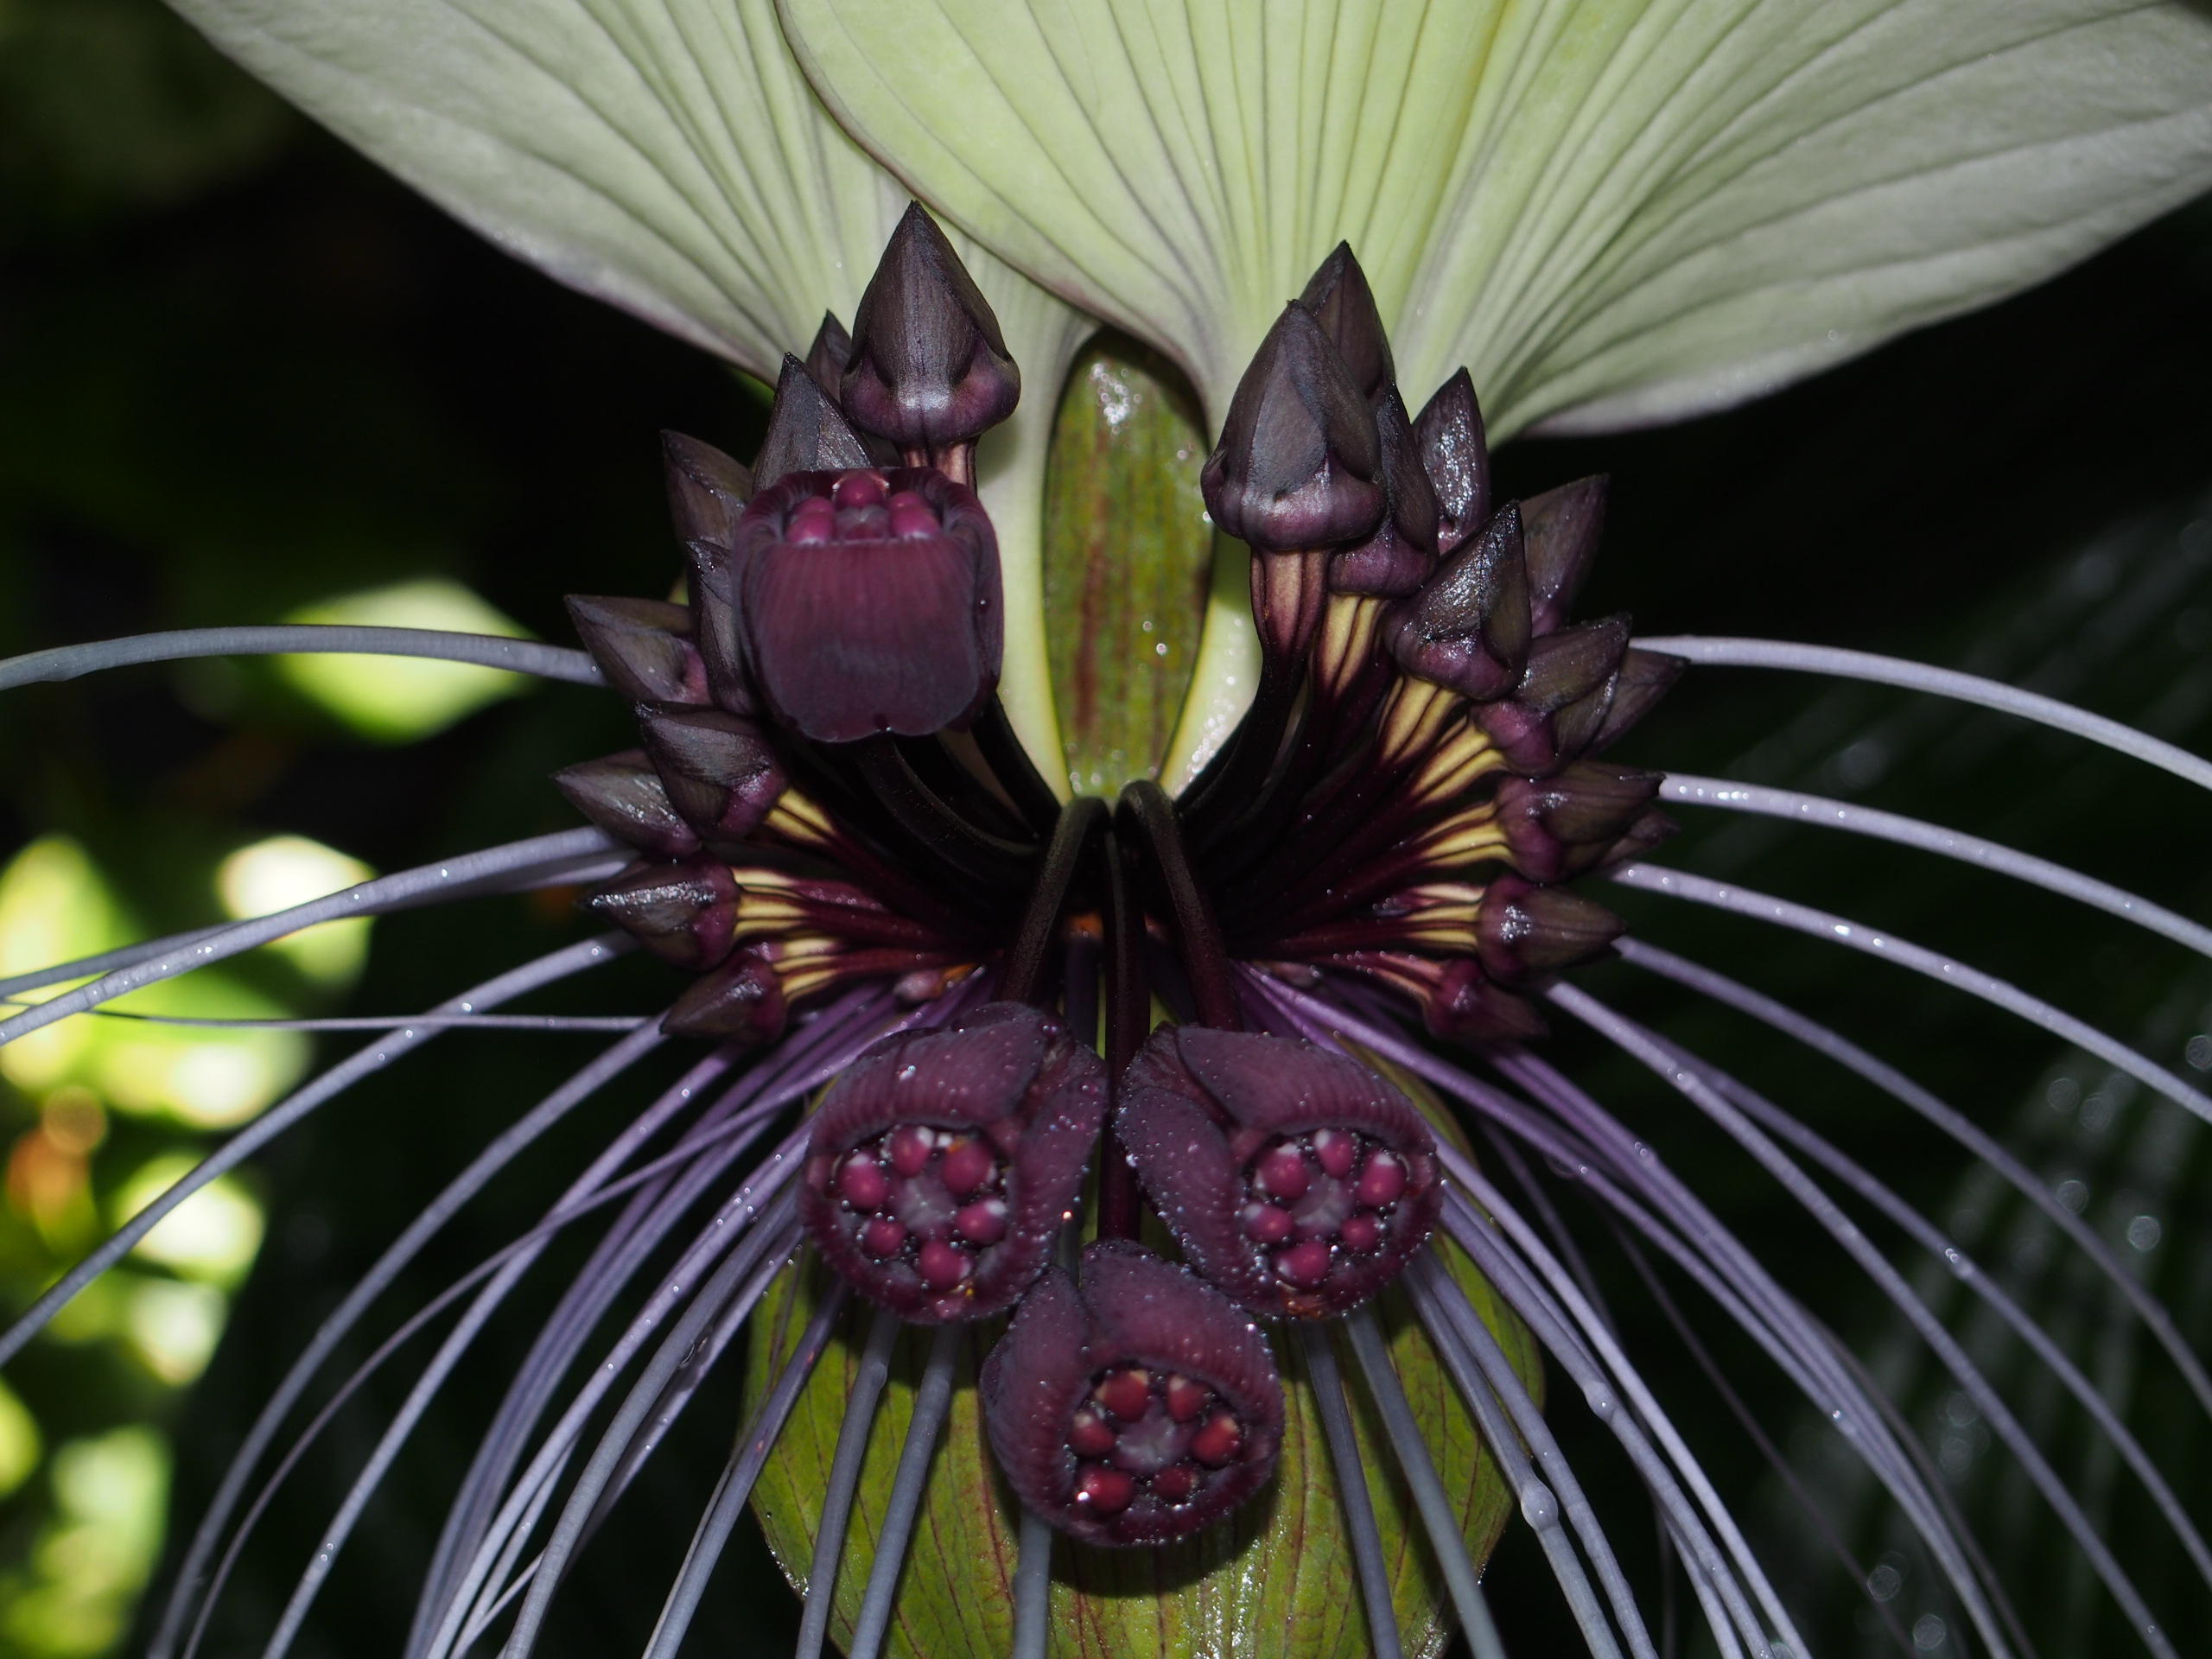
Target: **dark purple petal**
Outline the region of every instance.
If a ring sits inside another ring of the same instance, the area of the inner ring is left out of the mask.
[[[842,388],[843,408],[855,424],[912,452],[969,442],[1009,416],[1020,399],[1020,375],[1006,346],[995,316],[944,235],[919,203],[912,203],[896,227],[856,310]]]
[[[700,850],[700,834],[675,810],[659,776],[641,751],[632,750],[566,767],[552,779],[569,802],[590,822],[641,850],[659,858],[683,858]]]
[[[739,613],[748,664],[760,693],[778,718],[818,742],[847,742],[885,731],[918,736],[966,724],[995,688],[1002,649],[1002,601],[995,537],[973,493],[928,468],[796,474],[756,497],[738,531]]]
[[[623,929],[656,954],[677,966],[696,970],[713,967],[728,955],[734,943],[738,887],[728,864],[710,855],[700,855],[677,861],[633,865],[586,897],[583,906],[599,918]]]
[[[1398,663],[1408,673],[1478,702],[1504,696],[1520,683],[1530,651],[1530,613],[1522,525],[1516,505],[1509,503],[1478,535],[1443,563],[1409,601],[1391,616],[1386,638]]]
[[[1263,341],[1232,398],[1218,445],[1202,469],[1201,486],[1209,511],[1221,529],[1260,551],[1285,552],[1337,546],[1371,535],[1384,510],[1379,442],[1372,411],[1333,343],[1309,311],[1294,302],[1287,308]]]
[[[757,827],[782,794],[788,782],[775,751],[751,722],[717,709],[673,708],[647,704],[639,707],[637,715],[647,752],[677,810],[709,842],[738,842]]]
[[[570,595],[564,601],[580,639],[611,686],[633,701],[702,704],[709,701],[705,667],[692,639],[693,615],[687,607],[670,602],[636,598]]]
[[[1421,454],[1440,504],[1439,550],[1447,556],[1483,527],[1491,517],[1491,483],[1484,426],[1469,372],[1463,367],[1444,384],[1414,419],[1414,428]]]
[[[800,1215],[823,1260],[865,1295],[910,1320],[936,1324],[978,1319],[1009,1307],[1044,1267],[1067,1212],[1073,1209],[1107,1104],[1103,1062],[1043,1013],[1020,1003],[990,1004],[949,1030],[897,1034],[868,1052],[830,1089],[814,1120],[799,1196]]]

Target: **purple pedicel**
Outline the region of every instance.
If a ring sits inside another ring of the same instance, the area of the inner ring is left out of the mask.
[[[1055,1268],[1024,1298],[1007,1335],[987,1359],[979,1380],[984,1421],[999,1465],[1028,1510],[1080,1540],[1113,1547],[1166,1543],[1212,1525],[1259,1489],[1272,1475],[1285,1420],[1280,1382],[1266,1339],[1245,1313],[1191,1274],[1125,1241],[1093,1243],[1083,1255],[1081,1284]]]
[[[745,652],[757,690],[778,719],[817,742],[849,742],[883,732],[920,736],[966,724],[995,690],[1002,653],[1002,596],[997,546],[988,517],[972,493],[931,469],[793,474],[754,498],[738,527],[733,566]]]
[[[1269,1316],[1332,1317],[1346,1312],[1388,1285],[1429,1236],[1443,1193],[1433,1138],[1418,1109],[1387,1082],[1351,1058],[1293,1038],[1167,1026],[1154,1033],[1125,1074],[1116,1129],[1146,1191],[1195,1269],[1245,1307]]]
[[[814,1119],[800,1200],[800,1216],[825,1261],[865,1296],[910,1321],[933,1324],[977,1319],[1010,1307],[1044,1267],[1053,1241],[1073,1206],[1103,1118],[1108,1088],[1102,1060],[1066,1035],[1058,1021],[1022,1003],[987,1004],[948,1030],[896,1036],[871,1050],[836,1083]]]

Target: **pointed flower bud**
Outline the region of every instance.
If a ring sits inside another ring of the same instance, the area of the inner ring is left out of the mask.
[[[755,495],[796,473],[845,470],[873,465],[872,457],[832,397],[824,391],[798,358],[786,355],[781,370],[767,427],[753,468]]]
[[[978,1381],[982,1414],[997,1463],[1027,1509],[1084,1542],[1109,1546],[1157,1545],[1197,1533],[1224,1517],[1269,1480],[1280,1450],[1285,1415],[1280,1378],[1265,1338],[1249,1317],[1191,1274],[1128,1242],[1103,1241],[1084,1252],[1081,1284],[1053,1268],[1023,1300],[1007,1334],[985,1361]]]
[[[640,850],[658,858],[683,858],[700,850],[701,836],[675,809],[658,775],[641,750],[632,750],[571,766],[554,774],[553,782],[575,808],[593,823]]]
[[[782,794],[788,781],[774,749],[753,724],[723,711],[645,704],[636,711],[647,753],[676,810],[709,842],[738,842],[756,828]]]
[[[1532,642],[1522,682],[1509,699],[1475,705],[1470,716],[1500,749],[1511,770],[1529,776],[1545,776],[1583,753],[1604,723],[1629,637],[1628,619],[1617,616],[1551,632]]]
[[[569,594],[564,601],[580,639],[609,683],[632,701],[702,704],[709,701],[705,665],[692,639],[693,614],[685,606],[645,599]]]
[[[739,888],[728,864],[710,855],[699,855],[679,861],[633,865],[586,897],[583,906],[600,918],[626,931],[666,962],[696,971],[714,967],[729,955],[734,944]]]
[[[1116,1128],[1143,1186],[1196,1271],[1243,1306],[1269,1316],[1330,1317],[1345,1313],[1391,1281],[1428,1237],[1441,1205],[1442,1191],[1433,1137],[1417,1109],[1400,1092],[1357,1061],[1296,1039],[1170,1026],[1154,1033],[1125,1074]]]
[[[1632,646],[1624,656],[1611,702],[1599,729],[1589,746],[1592,752],[1605,749],[1634,727],[1665,696],[1688,665],[1686,658]]]
[[[1420,456],[1409,418],[1395,386],[1386,386],[1373,402],[1386,510],[1376,531],[1367,540],[1335,555],[1329,568],[1329,585],[1334,592],[1384,598],[1401,598],[1419,588],[1435,565],[1439,524],[1438,500]]]
[[[830,402],[842,407],[842,378],[853,354],[851,336],[836,314],[826,311],[804,359],[805,370]],[[870,433],[859,432],[858,436],[869,458],[869,464],[887,467],[899,464],[899,455],[896,447]]]
[[[1341,241],[1313,274],[1298,302],[1310,312],[1337,347],[1352,380],[1363,397],[1373,403],[1395,384],[1395,367],[1385,330],[1370,287],[1348,243]]]
[[[773,965],[773,945],[747,946],[719,967],[691,982],[663,1020],[662,1030],[672,1036],[735,1043],[748,1048],[772,1043],[782,1036],[788,1022],[788,1007],[781,980]]]
[[[1386,627],[1386,639],[1400,666],[1408,674],[1479,702],[1503,696],[1520,683],[1529,651],[1529,607],[1521,522],[1516,505],[1508,503],[1479,535],[1444,563],[1407,604],[1395,610]]]
[[[674,431],[662,432],[664,479],[677,539],[688,547],[702,542],[726,549],[736,522],[753,489],[753,477],[745,467],[711,445]]]
[[[1373,532],[1384,511],[1379,442],[1373,415],[1338,351],[1311,313],[1295,302],[1286,308],[1247,369],[1230,403],[1219,444],[1201,470],[1201,488],[1216,524],[1260,552],[1281,553],[1329,547],[1363,539]]]
[[[1440,550],[1447,556],[1484,526],[1491,512],[1491,480],[1484,423],[1469,372],[1464,366],[1445,383],[1415,418],[1414,427],[1421,457],[1440,504]]]
[[[1541,1039],[1548,1029],[1536,1009],[1525,1000],[1491,981],[1477,961],[1462,957],[1445,962],[1422,1002],[1424,1019],[1430,1033],[1442,1039],[1483,1042],[1524,1042]]]
[[[978,1319],[1008,1308],[1043,1269],[1062,1224],[1073,1208],[1106,1106],[1104,1065],[1091,1048],[1070,1038],[1057,1020],[1023,1003],[991,1003],[949,1029],[899,1033],[870,1049],[830,1090],[815,1119],[798,1197],[801,1219],[826,1262],[865,1296],[910,1320],[934,1324]]]
[[[1002,652],[1002,602],[997,545],[989,521],[971,492],[931,469],[796,474],[757,495],[739,527],[734,567],[741,632],[754,686],[777,719],[817,742],[846,742],[885,732],[918,736],[966,725],[995,689]]]
[[[1496,796],[1497,821],[1505,833],[1515,871],[1533,881],[1557,881],[1585,867],[1642,815],[1663,780],[1659,773],[1608,766],[1585,760],[1570,765],[1554,776],[1540,780],[1514,776],[1501,781]]]
[[[1537,886],[1514,875],[1498,877],[1486,890],[1478,920],[1478,956],[1484,970],[1493,980],[1511,983],[1587,962],[1602,956],[1625,927],[1611,912],[1565,887]]]
[[[1531,498],[1522,503],[1530,582],[1533,625],[1537,635],[1549,633],[1563,625],[1596,557],[1604,526],[1608,486],[1605,475],[1593,475]]]
[[[855,424],[898,445],[912,459],[950,446],[969,444],[1011,414],[1020,397],[1020,374],[1007,352],[996,317],[944,233],[918,203],[912,203],[894,231],[855,314],[850,356],[842,380],[843,407]]]

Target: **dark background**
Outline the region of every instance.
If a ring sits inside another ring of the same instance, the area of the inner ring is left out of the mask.
[[[147,629],[274,620],[296,605],[412,575],[454,576],[543,638],[566,640],[563,593],[663,593],[677,567],[663,521],[655,434],[679,427],[746,452],[760,405],[725,370],[501,258],[242,79],[149,0],[23,0],[0,13],[0,652]],[[1616,486],[1607,554],[1584,608],[1632,610],[1643,631],[1754,633],[1883,649],[2025,683],[2212,752],[2212,213],[2200,204],[2031,295],[1899,343],[1752,409],[1649,435],[1514,447],[1500,463],[1516,493],[1605,469]],[[623,743],[621,711],[579,690],[548,688],[404,748],[360,741],[258,667],[211,677],[154,669],[12,694],[0,721],[0,855],[49,830],[77,836],[151,926],[209,920],[203,887],[176,877],[251,835],[296,830],[388,869],[570,823],[544,774]],[[40,1344],[11,1378],[49,1444],[143,1419],[172,1439],[179,1515],[190,1517],[254,1404],[346,1284],[472,1151],[583,1057],[586,1039],[446,1041],[422,1075],[364,1087],[261,1164],[270,1239],[207,1378],[188,1391],[156,1386],[111,1344]],[[2212,804],[2168,777],[2015,723],[1882,691],[1715,669],[1691,676],[1626,758],[1849,796],[1993,836],[2212,916]],[[2081,1182],[2086,1216],[2115,1240],[2151,1214],[2162,1242],[2128,1255],[2202,1345],[2212,1313],[2204,1137],[2051,1039],[1906,975],[1837,950],[1615,891],[1637,930],[1822,1014],[1963,1106],[2054,1182]],[[1684,809],[1687,835],[1664,858],[1880,924],[2012,978],[2177,1067],[2212,1014],[2207,964],[2120,924],[1931,857]],[[1556,1053],[1696,1185],[1869,1361],[1927,1438],[2049,1655],[2124,1652],[2127,1638],[2061,1535],[1873,1291],[1766,1180],[1652,1083],[1563,1032]],[[2205,1426],[2154,1349],[2037,1224],[1986,1192],[1964,1156],[1872,1093],[1620,967],[1584,982],[1731,1064],[1872,1166],[1988,1262],[2119,1402],[2183,1494],[2212,1486]],[[1652,1376],[1782,1561],[1823,1652],[1897,1649],[1572,1192],[1561,1200]],[[387,1653],[451,1477],[500,1379],[497,1351],[459,1379],[334,1578],[302,1654]],[[552,1651],[609,1652],[639,1643],[705,1492],[734,1407],[728,1386],[702,1403],[569,1601]],[[2071,1408],[1936,1274],[1916,1281],[2007,1389],[2187,1650],[2212,1602]],[[1672,1281],[1689,1319],[1866,1567],[1891,1562],[1899,1629],[1931,1612],[1948,1622],[1940,1654],[1974,1651],[1947,1597],[1774,1371]],[[562,907],[515,899],[383,921],[356,1007],[410,1008],[559,942],[575,925]],[[372,1384],[280,1497],[217,1625],[216,1653],[261,1631],[405,1380]],[[402,1311],[502,1242],[607,1133],[617,1101],[536,1155],[408,1280]],[[1491,1575],[1516,1652],[1560,1651],[1557,1600],[1536,1550],[1516,1528]],[[55,1498],[41,1471],[0,1511],[0,1624],[39,1583]],[[779,1628],[791,1603],[755,1559],[719,1585],[699,1645]],[[1629,1483],[1571,1402],[1554,1414],[1616,1516],[1625,1554],[1650,1554]],[[118,1117],[90,1167],[95,1190],[183,1131]],[[0,1260],[23,1299],[59,1262],[14,1216]],[[645,1006],[661,982],[629,968],[567,998],[588,1012]],[[39,1104],[0,1090],[0,1135],[28,1134]]]

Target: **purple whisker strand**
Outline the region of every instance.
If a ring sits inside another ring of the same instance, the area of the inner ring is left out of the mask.
[[[296,1123],[353,1084],[441,1033],[435,1029],[406,1032],[358,1052],[270,1108],[162,1192],[63,1275],[0,1336],[0,1365],[14,1357],[68,1301],[119,1261],[184,1201],[219,1176],[236,1167]],[[618,936],[603,936],[564,948],[474,987],[438,1006],[439,1012],[498,1005],[612,958],[631,947]]]
[[[1854,1072],[1926,1120],[1993,1170],[2036,1207],[2089,1259],[2106,1280],[2124,1296],[2180,1371],[2202,1409],[2212,1415],[2212,1380],[2160,1301],[2150,1293],[2088,1224],[2063,1205],[2032,1171],[1959,1112],[1910,1078],[1831,1028],[1722,974],[1639,940],[1624,939],[1618,948],[1624,961],[1697,991],[1769,1026]]]
[[[2212,789],[2212,762],[2114,721],[2044,696],[1973,675],[1865,652],[1769,640],[1700,636],[1640,637],[1639,646],[1708,664],[1788,670],[1880,683],[1977,704],[2076,735],[2157,766],[2204,789]]]
[[[470,1554],[519,1456],[522,1441],[543,1409],[560,1376],[581,1352],[587,1335],[674,1224],[766,1126],[767,1119],[807,1087],[823,1059],[843,1059],[857,1044],[873,1039],[892,1001],[887,993],[855,991],[830,1007],[712,1103],[660,1163],[669,1167],[692,1163],[677,1183],[662,1183],[637,1197],[578,1274],[523,1361],[461,1484],[422,1591],[408,1652],[419,1652],[430,1609],[447,1599],[459,1560]],[[723,1049],[693,1074],[700,1084],[737,1062],[739,1052]],[[617,1144],[633,1147],[660,1126],[650,1111]],[[741,1130],[745,1136],[711,1158],[694,1158]],[[677,1090],[697,1086],[687,1077]]]
[[[101,1007],[89,1011],[90,1017],[199,1028],[324,1032],[403,1031],[414,1029],[522,1031],[545,1033],[620,1034],[647,1024],[648,1016],[620,1015],[602,1016],[500,1015],[474,1014],[332,1017],[323,1018],[199,1017],[143,1014]]]
[[[896,1315],[879,1307],[872,1314],[867,1340],[850,1387],[830,1472],[825,1482],[812,1559],[806,1581],[802,1619],[794,1659],[817,1659],[823,1650],[835,1599],[835,1589],[849,1532],[851,1514],[874,1422],[888,1376],[891,1352],[904,1326]]]
[[[1897,814],[1789,790],[1672,772],[1661,786],[1661,794],[1669,800],[1822,825],[1930,852],[2000,873],[2135,923],[2203,956],[2212,957],[2212,929],[2113,885],[2063,866],[1983,838]]]
[[[1688,873],[1643,862],[1614,868],[1606,874],[1612,881],[1746,916],[1891,961],[1994,1005],[2094,1055],[2209,1122],[2212,1122],[2212,1099],[2132,1047],[2005,981],[1891,934],[1817,909]]]
[[[156,1659],[170,1652],[208,1556],[254,1469],[284,1418],[340,1343],[434,1234],[524,1142],[504,1146],[505,1137],[462,1172],[391,1246],[319,1326],[310,1342],[264,1402],[231,1461],[199,1524],[182,1564],[150,1651]],[[526,1268],[549,1235],[594,1192],[600,1177],[619,1166],[631,1145],[638,1144],[688,1102],[696,1085],[728,1067],[729,1057],[715,1056],[703,1062],[640,1115],[613,1157],[602,1157],[586,1178],[573,1185],[538,1227],[504,1253],[505,1268],[527,1249]],[[207,1591],[194,1630],[194,1643],[220,1583]],[[251,1515],[240,1524],[239,1539],[253,1522]],[[423,1309],[403,1330],[411,1328],[429,1310]],[[356,1373],[362,1381],[372,1365]]]
[[[1311,1321],[1300,1321],[1297,1330],[1313,1394],[1336,1478],[1345,1533],[1352,1548],[1360,1594],[1365,1610],[1373,1659],[1401,1659],[1402,1655],[1381,1541],[1343,1383],[1326,1331]],[[1497,1633],[1490,1631],[1494,1649]]]
[[[601,1496],[608,1489],[637,1433],[652,1414],[669,1383],[683,1370],[699,1343],[747,1289],[789,1213],[787,1187],[793,1163],[789,1150],[775,1160],[766,1181],[759,1172],[746,1185],[755,1193],[753,1213],[773,1204],[774,1219],[767,1229],[753,1229],[702,1285],[683,1270],[662,1285],[656,1301],[688,1298],[690,1303],[640,1372],[565,1500],[502,1654],[518,1656],[532,1652],[551,1600],[588,1528]],[[593,1380],[611,1379],[614,1365],[604,1365]],[[762,1274],[759,1284],[762,1291],[773,1274]],[[712,1247],[727,1248],[731,1241],[719,1238]],[[634,1325],[629,1335],[642,1339],[642,1332]]]
[[[1047,1659],[1051,1634],[1051,1571],[1053,1547],[1053,1529],[1046,1519],[1024,1506],[1019,1515],[1017,1567],[1014,1580],[1013,1659]]]
[[[1344,1329],[1380,1414],[1390,1444],[1407,1481],[1475,1659],[1505,1659],[1505,1652],[1446,1493],[1370,1307],[1361,1306],[1347,1317]]]
[[[905,1440],[879,1529],[876,1550],[848,1651],[848,1659],[879,1659],[889,1626],[899,1578],[927,1483],[931,1465],[950,1411],[959,1345],[969,1333],[958,1325],[941,1325],[934,1329]]]
[[[445,1343],[386,1427],[369,1460],[328,1525],[264,1649],[266,1659],[275,1659],[287,1650],[360,1513],[410,1434],[415,1423],[490,1312],[489,1296],[500,1287],[495,1281]],[[405,1236],[415,1249],[505,1165],[598,1090],[666,1040],[657,1028],[647,1028],[621,1039],[498,1137],[411,1226]],[[500,1278],[518,1277],[521,1268],[511,1263]]]
[[[615,843],[596,829],[556,832],[482,850],[361,883],[331,895],[201,935],[188,944],[105,974],[91,983],[64,993],[0,1022],[0,1045],[146,985],[205,967],[323,920],[371,913],[371,907],[391,901],[449,893],[462,885],[512,871],[572,857],[597,856],[614,850]]]
[[[645,1659],[674,1659],[693,1618],[707,1584],[784,1424],[830,1342],[849,1293],[841,1282],[829,1285],[813,1317],[768,1393],[739,1436],[649,1639]]]
[[[2006,1445],[2134,1625],[2150,1652],[2171,1659],[2176,1651],[2106,1542],[2004,1402],[1942,1323],[1821,1188],[1732,1103],[1723,1088],[1723,1074],[1709,1064],[1673,1046],[1575,988],[1554,986],[1549,999],[1592,1027],[1691,1101],[1774,1176],[1897,1306],[1981,1412],[1994,1434]],[[2203,1566],[2202,1543],[2135,1443],[2085,1381],[2076,1395],[2134,1468],[2199,1566]],[[2066,1382],[2071,1370],[2046,1342],[2037,1351]]]
[[[1418,1315],[1479,1433],[1514,1492],[1520,1514],[1535,1533],[1592,1659],[1620,1659],[1620,1647],[1562,1521],[1573,1527],[1601,1575],[1635,1659],[1656,1659],[1656,1651],[1610,1546],[1576,1481],[1545,1481],[1531,1461],[1530,1452],[1564,1471],[1565,1458],[1548,1433],[1522,1446],[1528,1429],[1516,1424],[1478,1370],[1476,1357],[1440,1305],[1456,1293],[1432,1257],[1425,1257],[1408,1271],[1407,1281]]]
[[[597,666],[585,652],[506,637],[441,630],[347,625],[289,624],[177,630],[55,647],[0,660],[0,692],[30,683],[70,680],[86,674],[131,665],[208,657],[314,653],[381,656],[448,660],[586,685],[606,684]]]

